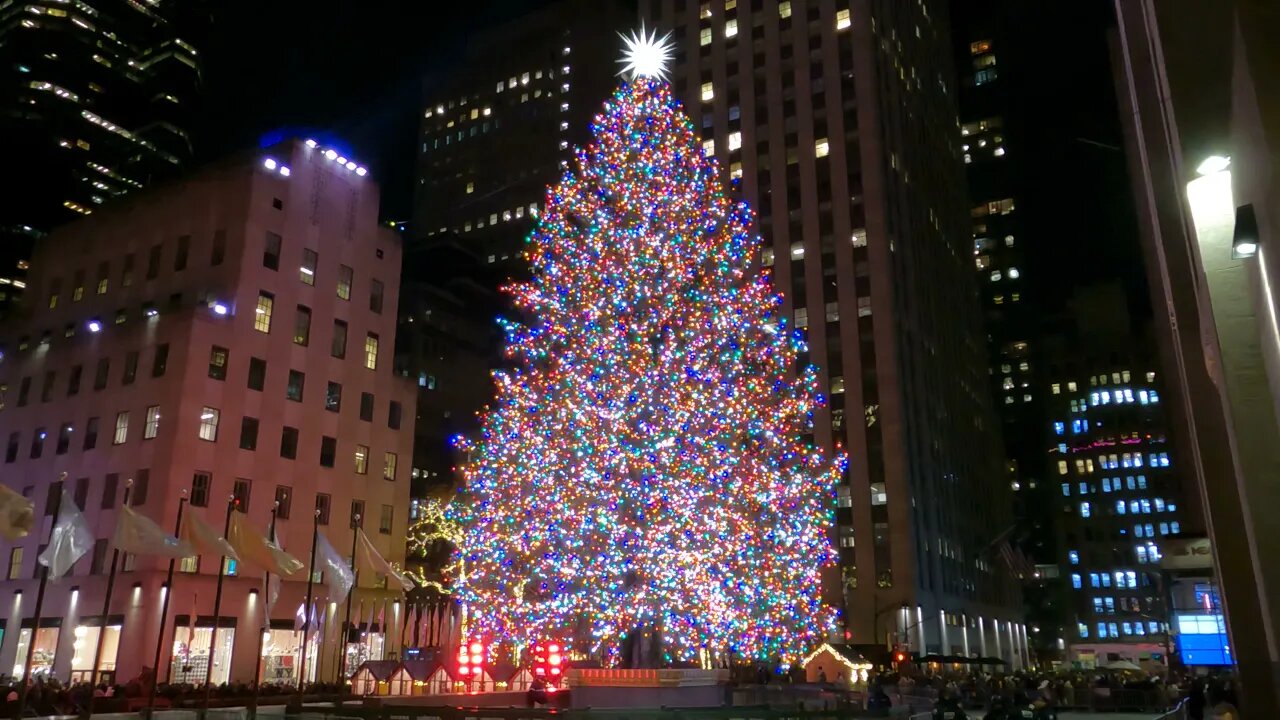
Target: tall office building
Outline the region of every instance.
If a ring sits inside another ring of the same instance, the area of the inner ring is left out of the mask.
[[[32,241],[58,224],[93,212],[106,203],[174,173],[189,163],[192,153],[189,136],[200,79],[200,61],[190,33],[200,31],[205,2],[119,2],[112,0],[80,0],[73,2],[6,3],[0,10],[0,87],[4,87],[0,131],[5,140],[5,162],[21,171],[0,196],[0,308],[6,307],[21,290]]]
[[[702,133],[704,152],[718,158],[723,175],[758,212],[758,229],[767,243],[763,258],[797,327],[804,329],[831,406],[816,417],[815,438],[824,446],[848,451],[850,469],[838,488],[836,537],[841,557],[839,577],[828,585],[828,600],[842,607],[846,636],[855,643],[905,642],[913,651],[1006,656],[1016,667],[1025,662],[1026,639],[1016,589],[991,548],[1011,521],[1007,506],[992,499],[1008,497],[997,421],[991,409],[981,308],[974,282],[972,245],[956,116],[956,92],[946,5],[932,0],[788,0],[652,0],[641,4],[646,24],[673,33],[676,58],[671,72],[675,92]]]
[[[1179,466],[1183,461],[1171,442],[1168,416],[1151,334],[1131,327],[1120,287],[1106,285],[1078,292],[1054,331],[1044,336],[1045,386],[1036,388],[1044,397],[1050,419],[1041,432],[1051,469],[1044,483],[1053,485],[1049,507],[1058,518],[1054,525],[1062,555],[1056,561],[1067,598],[1063,605],[1066,627],[1063,631],[1065,659],[1077,667],[1102,667],[1115,661],[1129,661],[1151,669],[1163,668],[1169,643],[1170,599],[1160,573],[1165,542],[1197,526],[1194,522],[1184,527],[1191,509],[1185,501]]]
[[[443,83],[429,84],[423,113],[412,234],[415,240],[452,232],[490,264],[516,260],[549,185],[555,182],[570,160],[573,147],[582,145],[589,135],[589,124],[616,85],[617,31],[632,24],[617,0],[561,0],[502,25],[484,30],[471,38],[461,68]]]
[[[125,555],[111,605],[103,614],[114,530],[125,493],[133,510],[171,529],[185,497],[185,517],[198,516],[220,531],[233,503],[263,532],[275,507],[276,533],[287,551],[305,562],[311,548],[314,524],[345,555],[360,525],[381,554],[395,562],[404,559],[413,423],[410,385],[391,371],[402,246],[394,232],[377,226],[379,192],[363,169],[321,146],[289,142],[199,171],[181,181],[157,186],[49,233],[32,256],[31,312],[11,321],[0,374],[5,481],[35,502],[38,522],[29,536],[7,546],[0,666],[20,675],[29,645],[34,644],[34,673],[87,679],[100,631],[108,635],[99,668],[124,683],[154,663],[167,561]],[[202,683],[212,655],[214,683],[251,681],[259,656],[263,681],[296,680],[301,634],[292,628],[306,589],[305,571],[284,583],[267,619],[262,571],[205,554],[180,561],[165,619],[159,680]],[[39,554],[63,487],[82,511],[96,542],[65,579],[48,586],[38,626],[34,621]],[[316,598],[325,625],[311,636],[309,678],[334,679],[342,613],[320,587]],[[398,621],[390,592],[372,587],[357,590],[355,623],[367,625],[372,607],[386,608],[383,624]],[[221,566],[230,574],[222,593],[214,644],[215,590]],[[398,640],[371,631],[367,650],[378,653]]]
[[[1280,76],[1275,71],[1280,58],[1274,38],[1280,23],[1272,3],[1247,0],[1236,2],[1150,0],[1116,1],[1119,22],[1114,54],[1128,157],[1164,368],[1175,436],[1203,504],[1240,687],[1241,710],[1245,716],[1280,717],[1280,687],[1275,670],[1280,664],[1280,565],[1274,561],[1280,550],[1280,485],[1274,481],[1280,462],[1280,336],[1277,332],[1280,240],[1275,212],[1280,161]]]

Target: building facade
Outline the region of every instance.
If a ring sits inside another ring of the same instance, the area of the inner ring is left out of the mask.
[[[1077,333],[1045,337],[1047,385],[1043,390],[1050,419],[1044,431],[1055,500],[1049,505],[1058,514],[1054,526],[1061,555],[1053,565],[1060,583],[1065,594],[1065,652],[1062,659],[1082,668],[1098,668],[1117,661],[1126,661],[1160,671],[1168,660],[1170,611],[1168,590],[1160,568],[1164,544],[1192,530],[1194,521],[1185,527],[1191,509],[1185,502],[1179,456],[1171,440],[1168,416],[1153,350],[1155,340],[1141,333],[1126,343],[1099,328],[1081,324]],[[1080,308],[1080,317],[1099,317],[1098,312],[1121,301],[1116,296]]]
[[[136,195],[50,233],[35,248],[27,314],[10,322],[0,377],[5,407],[0,416],[7,484],[35,501],[38,522],[28,538],[5,545],[6,579],[0,666],[19,675],[34,628],[35,672],[86,678],[100,628],[107,628],[106,650],[99,668],[124,683],[154,662],[167,561],[141,556],[124,556],[110,608],[103,609],[113,530],[126,492],[133,509],[172,531],[180,506],[220,531],[233,508],[265,533],[275,508],[275,530],[285,550],[307,562],[315,525],[345,555],[360,524],[385,558],[403,561],[414,421],[409,383],[392,372],[402,245],[394,232],[377,226],[379,192],[361,167],[314,143],[289,142],[215,166]],[[179,561],[161,642],[160,680],[201,683],[212,652],[214,682],[250,682],[261,650],[264,681],[287,682],[296,677],[301,634],[292,629],[306,589],[305,570],[286,582],[268,613],[261,569],[227,563],[214,643],[215,593],[222,558],[205,556]],[[62,580],[49,584],[38,628],[32,627],[39,569],[36,562],[62,488],[68,489],[96,538],[94,549]],[[329,602],[323,585],[317,585],[319,633],[312,633],[309,677],[335,677],[344,607]],[[394,625],[401,609],[390,592],[369,586],[356,592],[351,621],[368,631]],[[365,650],[380,652],[399,638],[373,633]]]
[[[807,331],[810,353],[831,404],[817,414],[815,437],[824,447],[846,449],[850,458],[847,475],[838,488],[836,538],[841,558],[838,576],[827,579],[827,600],[842,609],[846,637],[854,643],[896,643],[922,653],[1004,655],[1016,668],[1025,662],[1026,635],[1015,585],[991,550],[1012,516],[1002,500],[1008,497],[998,423],[991,408],[981,306],[974,282],[972,244],[959,143],[949,21],[944,3],[876,0],[761,2],[746,0],[651,0],[640,5],[645,23],[674,38],[673,88],[702,134],[704,152],[717,158],[724,178],[758,211],[758,229],[765,241],[764,260],[797,326]]]
[[[1274,36],[1280,21],[1269,3],[1246,0],[1234,3],[1143,0],[1114,3],[1119,23],[1113,48],[1130,171],[1140,220],[1144,259],[1151,285],[1161,356],[1169,382],[1174,435],[1184,452],[1204,510],[1232,654],[1240,679],[1240,708],[1246,716],[1280,716],[1280,684],[1274,669],[1280,665],[1280,567],[1272,560],[1280,550],[1280,519],[1273,510],[1280,501],[1274,470],[1279,466],[1280,336],[1275,332],[1280,268],[1277,264],[1277,153],[1280,104]]]
[[[93,212],[104,204],[162,178],[171,177],[191,161],[192,150],[188,132],[197,109],[195,103],[201,82],[201,62],[194,40],[208,20],[203,0],[186,3],[129,3],[83,0],[75,3],[9,3],[0,9],[0,81],[5,89],[0,127],[6,140],[6,162],[25,169],[21,181],[10,184],[0,200],[0,307],[6,307],[20,291],[33,240],[56,225]]]
[[[614,32],[632,24],[621,3],[614,0],[560,0],[510,22],[487,29],[469,39],[467,52],[459,70],[442,82],[429,83],[423,114],[412,235],[418,239],[452,233],[490,264],[516,261],[537,212],[544,204],[546,189],[566,168],[574,146],[581,146],[589,136],[589,124],[614,88],[617,42]]]

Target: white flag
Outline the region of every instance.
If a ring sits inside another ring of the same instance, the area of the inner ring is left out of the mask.
[[[121,506],[113,538],[113,545],[118,550],[138,555],[150,555],[178,559],[188,557],[197,554],[197,550],[188,543],[169,534],[148,518],[137,513],[127,506]]]
[[[356,563],[362,572],[379,574],[388,577],[390,587],[392,581],[397,584],[405,591],[411,590],[415,585],[410,579],[390,565],[377,550],[362,529],[357,528],[358,538],[356,553]]]
[[[318,559],[318,567],[323,573],[329,589],[329,602],[343,602],[351,589],[355,580],[352,568],[340,554],[331,545],[324,534],[317,531],[316,547]]]
[[[39,555],[38,562],[48,568],[49,576],[54,579],[61,577],[71,570],[75,563],[91,549],[94,543],[94,538],[81,513],[64,486],[62,492],[57,518],[51,534],[49,543],[44,552]]]

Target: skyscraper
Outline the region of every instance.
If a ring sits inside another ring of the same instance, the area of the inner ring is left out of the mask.
[[[991,409],[981,305],[974,285],[972,244],[956,118],[956,92],[945,4],[932,1],[833,0],[652,0],[641,4],[647,24],[672,33],[676,56],[672,74],[675,91],[702,132],[704,153],[718,157],[723,174],[755,208],[766,247],[762,260],[786,299],[786,311],[809,338],[809,360],[817,365],[831,404],[816,417],[817,441],[849,452],[849,471],[838,488],[836,537],[841,553],[840,575],[829,584],[829,600],[844,608],[844,628],[853,642],[908,644],[913,651],[964,654],[1003,654],[1017,665],[1025,661],[1025,635],[1015,589],[992,549],[1011,520],[1007,506],[991,499],[1007,497],[998,424]]]
[[[489,264],[516,259],[549,184],[555,181],[571,157],[572,148],[586,141],[589,123],[613,88],[617,42],[614,32],[629,24],[619,1],[561,0],[470,37],[460,70],[441,83],[429,83],[423,113],[412,235],[417,240],[451,232]]]
[[[10,3],[0,9],[0,87],[4,88],[0,121],[9,167],[21,168],[0,198],[0,306],[7,305],[23,282],[18,262],[27,260],[32,241],[58,224],[91,213],[104,204],[177,171],[191,161],[189,132],[202,70],[190,33],[199,31],[203,2],[119,2],[100,0],[80,0],[76,2]]]

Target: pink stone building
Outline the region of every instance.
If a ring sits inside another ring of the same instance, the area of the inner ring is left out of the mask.
[[[395,564],[404,562],[414,415],[412,386],[391,371],[402,248],[396,234],[377,225],[379,191],[363,168],[321,145],[298,141],[246,154],[109,206],[46,236],[34,252],[25,309],[6,329],[0,372],[0,442],[6,443],[0,480],[35,501],[36,529],[17,544],[0,544],[0,673],[20,673],[31,634],[38,575],[37,554],[48,536],[60,476],[98,541],[65,578],[49,584],[36,637],[35,671],[78,680],[92,668],[99,628],[107,626],[101,668],[123,683],[153,664],[168,560],[124,556],[104,624],[103,603],[112,554],[110,541],[127,486],[134,509],[172,531],[180,504],[221,531],[230,499],[264,532],[278,502],[278,535],[286,551],[307,563],[317,511],[320,530],[344,556],[351,551],[355,515],[378,550]],[[301,635],[292,629],[305,592],[305,571],[285,583],[267,620],[262,569],[229,565],[220,606],[213,681],[252,681],[261,638],[264,681],[295,681]],[[203,682],[211,638],[219,558],[207,556],[179,561],[162,644],[160,680]],[[365,577],[351,607],[352,623],[369,631],[353,655],[397,652],[402,611],[394,593]],[[324,628],[308,651],[308,669],[325,679],[336,676],[344,605],[330,603],[324,584],[316,584],[316,619]]]

